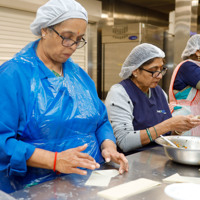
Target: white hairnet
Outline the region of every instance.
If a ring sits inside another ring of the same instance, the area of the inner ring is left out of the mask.
[[[200,34],[195,34],[197,35],[194,35],[189,39],[185,48],[181,56],[183,60],[187,59],[190,55],[195,54],[197,50],[200,50]]]
[[[151,44],[145,43],[139,45],[134,48],[126,59],[122,66],[122,68],[120,74],[119,74],[121,78],[126,79],[131,76],[132,72],[138,68],[144,63],[149,60],[155,58],[163,58],[165,57],[165,53],[159,48]]]
[[[86,20],[88,23],[88,19],[87,12],[79,3],[74,0],[51,0],[42,6],[37,10],[37,14],[35,19],[31,25],[30,28],[33,34],[37,35],[37,36],[41,35],[41,29],[44,28],[57,24],[71,18],[78,18]]]

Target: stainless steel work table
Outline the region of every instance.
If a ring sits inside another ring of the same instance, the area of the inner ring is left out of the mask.
[[[172,200],[163,192],[167,184],[161,181],[165,178],[174,174],[174,173],[178,173],[183,176],[187,176],[200,177],[199,166],[189,166],[176,163],[171,161],[165,156],[164,152],[163,147],[156,147],[151,149],[141,152],[127,156],[129,163],[129,172],[119,176],[112,178],[110,183],[108,187],[90,187],[84,185],[89,176],[91,172],[89,172],[87,176],[75,175],[76,174],[67,175],[63,176],[51,181],[34,186],[30,187],[30,188],[15,192],[11,194],[14,198],[21,200],[91,200],[89,199],[98,200],[103,200],[104,198],[97,196],[97,192],[120,184],[138,179],[139,178],[145,178],[161,182],[162,184],[148,191],[126,198],[128,200]],[[109,163],[101,166],[101,169],[112,169],[117,167],[117,165]]]

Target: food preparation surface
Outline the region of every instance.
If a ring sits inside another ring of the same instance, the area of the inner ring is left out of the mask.
[[[159,146],[154,148],[141,152],[127,156],[129,163],[130,168],[128,173],[123,174],[112,178],[108,187],[104,187],[84,186],[91,173],[89,171],[87,176],[75,175],[76,174],[67,175],[63,176],[51,181],[27,188],[23,190],[11,194],[14,198],[22,200],[59,200],[104,200],[104,198],[97,195],[98,192],[115,186],[142,178],[148,179],[161,182],[161,184],[155,187],[150,190],[140,193],[130,197],[127,197],[124,199],[129,200],[173,200],[166,195],[164,191],[166,186],[172,184],[161,181],[164,179],[176,173],[182,176],[200,177],[199,166],[194,166],[179,164],[172,161],[167,158],[164,152],[163,147]],[[118,166],[112,163],[101,165],[101,169],[116,169]]]

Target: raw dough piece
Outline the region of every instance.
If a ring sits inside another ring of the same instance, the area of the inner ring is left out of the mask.
[[[119,185],[106,190],[101,191],[97,193],[98,195],[108,199],[116,200],[128,197],[145,191],[152,188],[157,185],[161,184],[160,182],[154,181],[148,179],[142,178],[140,178],[140,179]]]
[[[164,179],[162,180],[165,182],[175,182],[182,183],[186,182],[191,183],[189,182],[194,183],[200,184],[200,178],[195,177],[181,176],[177,173]]]
[[[118,170],[95,170],[97,171],[93,171],[91,175],[85,184],[85,185],[92,186],[108,186],[110,182],[111,178],[117,176],[119,174]]]
[[[0,199],[3,200],[17,200],[15,198],[4,192],[0,190]]]
[[[200,119],[200,115],[197,115],[193,118]]]
[[[118,175],[119,175],[119,171],[114,169],[109,169],[111,170],[97,170],[92,172],[94,173],[106,176],[110,177],[114,177]]]

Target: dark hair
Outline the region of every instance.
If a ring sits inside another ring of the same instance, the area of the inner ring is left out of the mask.
[[[52,28],[53,28],[60,25],[62,22],[59,23],[54,25],[52,25],[47,27],[47,29],[50,29],[48,30],[53,31]]]
[[[157,57],[150,59],[145,62],[138,68],[139,70],[143,69],[144,66],[149,65],[154,62],[155,58],[156,59],[161,57]],[[133,78],[133,74],[130,74],[132,75],[128,78],[131,79]],[[165,63],[165,59],[163,57],[162,60],[163,58],[163,63]]]
[[[184,61],[185,60],[190,59],[194,60],[198,60],[198,58],[196,54],[192,54],[192,55],[185,57]]]

